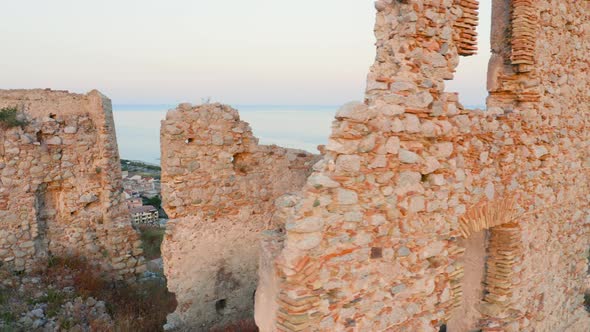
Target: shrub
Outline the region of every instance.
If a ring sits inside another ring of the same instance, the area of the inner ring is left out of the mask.
[[[112,311],[112,315],[117,331],[161,331],[162,325],[165,323],[167,314],[175,310],[177,304],[174,295],[168,292],[165,284],[155,280],[149,282],[145,282],[135,285],[120,284],[111,290],[106,298]]]
[[[224,326],[217,327],[212,329],[211,332],[258,332],[259,330],[255,323],[253,319],[246,319]]]
[[[6,107],[0,109],[0,126],[7,127],[9,128],[19,126],[24,127],[22,126],[26,125],[26,121],[20,120],[18,119],[17,115],[18,111],[16,107]]]
[[[160,210],[162,201],[160,197],[156,196],[150,198],[144,197],[142,197],[143,206],[144,205],[149,205],[153,206],[158,209]]]
[[[27,302],[32,305],[42,303],[47,303],[46,313],[48,317],[55,317],[59,313],[61,306],[65,303],[67,299],[66,294],[54,289],[48,289],[46,295],[36,299],[29,299]]]
[[[174,295],[168,292],[165,282],[157,280],[131,284],[124,282],[113,282],[96,273],[97,268],[91,265],[84,259],[77,257],[51,257],[49,266],[43,275],[48,281],[55,280],[64,280],[60,276],[72,275],[73,284],[78,296],[89,297],[105,301],[106,306],[115,324],[115,330],[123,332],[132,331],[161,331],[161,327],[165,323],[167,314],[173,311],[177,305]],[[61,300],[60,294],[53,294],[47,293],[47,302],[58,304]],[[106,330],[98,326],[94,326],[95,331]]]
[[[163,240],[165,234],[165,230],[157,227],[141,226],[139,228],[141,235],[142,246],[144,253],[145,258],[149,260],[155,259],[161,257],[161,244]]]
[[[9,297],[8,292],[1,288],[0,289],[0,305],[2,305],[6,303],[8,301]]]
[[[10,312],[1,312],[0,315],[0,320],[4,321],[6,323],[11,323],[16,321],[17,320],[17,316],[14,313]]]

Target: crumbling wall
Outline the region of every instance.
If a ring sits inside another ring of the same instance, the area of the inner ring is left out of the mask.
[[[274,202],[276,198],[291,191],[297,191],[303,184],[318,157],[304,151],[259,145],[248,124],[240,120],[236,110],[220,104],[211,104],[194,107],[184,104],[169,112],[161,126],[162,170],[162,195],[165,209],[170,218],[163,246],[164,265],[170,291],[176,294],[178,305],[175,313],[169,315],[167,328],[178,327],[193,329],[204,329],[252,317],[254,292],[256,288],[259,247],[258,239],[261,233],[269,227],[275,209]]]
[[[16,270],[30,270],[45,263],[50,255],[60,256],[73,255],[83,256],[118,278],[127,278],[145,269],[138,236],[131,226],[129,213],[122,197],[121,173],[110,100],[96,91],[83,95],[51,90],[0,90],[0,108],[17,108],[25,125],[12,127],[0,124],[0,261]]]
[[[589,58],[589,1],[494,1],[493,54],[490,64],[488,84],[490,92],[487,111],[467,110],[459,103],[457,94],[445,92],[444,80],[452,78],[460,56],[473,54],[476,0],[399,1],[376,1],[377,58],[368,76],[365,103],[345,106],[338,113],[323,160],[317,164],[295,203],[279,211],[287,233],[268,233],[263,242],[263,259],[275,262],[262,266],[256,306],[256,321],[262,331],[344,330],[367,331],[437,331],[446,324],[459,330],[508,331],[587,331],[590,320],[582,305],[587,273],[588,226],[590,222],[588,152]],[[459,326],[466,316],[473,326]],[[466,280],[464,264],[471,261],[469,269]]]

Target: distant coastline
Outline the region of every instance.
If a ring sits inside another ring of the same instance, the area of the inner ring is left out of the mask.
[[[331,125],[335,113],[339,107],[335,105],[233,105],[239,111],[241,119],[251,124],[254,133],[260,140],[260,144],[275,144],[285,147],[300,149],[314,153],[318,153],[316,147],[321,144],[326,144],[331,131]],[[160,145],[159,141],[160,129],[160,121],[164,119],[167,111],[175,108],[176,104],[114,104],[113,108],[119,148],[121,158],[140,161],[149,164],[160,165]],[[485,105],[467,105],[466,107],[472,109],[485,109]]]
[[[288,111],[307,110],[312,109],[326,111],[331,111],[340,107],[339,105],[271,105],[263,104],[259,105],[255,104],[229,105],[240,111]],[[113,104],[113,111],[161,111],[165,110],[165,111],[173,109],[177,107],[178,104]]]

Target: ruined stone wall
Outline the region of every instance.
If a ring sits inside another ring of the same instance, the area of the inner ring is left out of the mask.
[[[167,328],[180,327],[197,330],[252,317],[254,293],[256,288],[259,250],[258,238],[263,231],[269,228],[275,208],[274,201],[280,196],[291,191],[297,191],[303,184],[318,157],[304,151],[259,145],[248,124],[240,120],[237,111],[227,106],[216,104],[193,107],[184,103],[176,109],[169,111],[161,126],[162,168],[162,193],[164,208],[170,219],[162,249],[169,290],[176,295],[178,306],[175,312],[169,316]],[[288,204],[288,200],[283,200],[278,204]]]
[[[95,90],[85,95],[49,90],[0,90],[0,108],[15,107],[26,122],[25,126],[9,127],[0,125],[0,262],[16,270],[29,270],[46,263],[48,256],[81,255],[119,278],[127,278],[145,269],[138,236],[131,226],[129,213],[122,196],[121,173],[110,100]]]
[[[589,202],[588,108],[589,28],[590,9],[587,1],[494,1],[493,56],[490,62],[488,110],[464,110],[457,95],[445,91],[444,80],[452,78],[460,56],[473,54],[476,1],[450,0],[404,1],[377,0],[377,55],[368,77],[365,103],[343,107],[338,113],[323,160],[317,164],[296,201],[279,212],[287,234],[268,234],[263,241],[262,259],[272,263],[262,264],[256,302],[256,321],[262,331],[344,330],[365,331],[437,331],[446,323],[450,331],[587,331],[590,320],[583,307],[584,281],[587,276],[590,213]]]
[[[495,1],[494,8],[496,15],[510,16],[510,20],[497,20],[496,25],[509,27],[512,32],[509,44],[495,38],[492,43],[493,57],[502,59],[502,65],[492,59],[490,69],[488,108],[498,107],[514,119],[512,138],[517,147],[503,149],[506,161],[498,172],[501,176],[511,171],[523,178],[516,190],[522,191],[520,202],[523,212],[517,221],[518,250],[513,251],[516,256],[512,271],[505,279],[511,281],[507,291],[492,288],[489,293],[506,294],[504,298],[497,298],[498,306],[490,309],[505,308],[503,315],[511,314],[507,318],[497,315],[497,320],[502,319],[511,330],[562,331],[588,331],[588,313],[583,310],[584,279],[587,275],[590,215],[589,198],[589,172],[590,160],[588,122],[590,118],[590,38],[590,1]],[[506,250],[498,243],[490,243],[491,251],[498,253]],[[511,190],[515,186],[514,182],[507,187]],[[510,158],[520,155],[515,161]]]

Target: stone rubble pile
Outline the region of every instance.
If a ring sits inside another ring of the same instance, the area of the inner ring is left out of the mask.
[[[34,309],[28,312],[21,318],[17,322],[18,327],[24,330],[29,331],[49,332],[68,331],[93,332],[94,331],[114,331],[114,325],[112,319],[108,313],[104,301],[98,301],[91,297],[84,299],[77,297],[77,298],[64,304],[59,312],[53,317],[47,317],[46,312],[47,304],[40,304]]]

